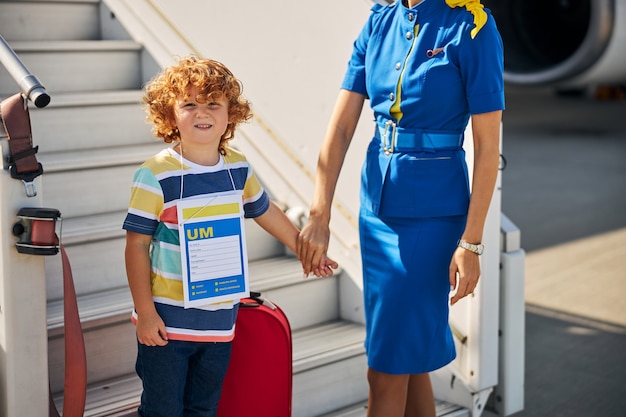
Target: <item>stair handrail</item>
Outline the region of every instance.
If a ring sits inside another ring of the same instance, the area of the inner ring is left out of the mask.
[[[40,80],[33,74],[29,70],[2,36],[0,34],[0,61],[19,86],[21,93],[39,108],[42,108],[48,105],[50,101],[50,97]]]

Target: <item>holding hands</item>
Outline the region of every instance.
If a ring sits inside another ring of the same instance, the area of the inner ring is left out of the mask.
[[[339,268],[337,263],[326,255],[328,247],[330,232],[328,226],[319,225],[322,223],[309,218],[306,224],[300,232],[297,239],[296,246],[296,254],[301,262],[303,268],[303,272],[306,278],[312,273],[318,277],[325,277],[333,275],[333,270]]]
[[[335,273],[333,270],[338,268],[338,263],[330,258],[328,258],[326,254],[323,254],[319,263],[317,266],[311,265],[311,272],[305,273],[305,277],[307,277],[312,273],[317,277],[326,277],[331,276]]]

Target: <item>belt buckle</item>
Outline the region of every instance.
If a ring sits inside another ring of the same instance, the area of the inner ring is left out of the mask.
[[[392,120],[388,120],[385,124],[383,135],[383,150],[386,156],[394,152],[394,148],[395,144],[394,144],[396,136],[396,123]],[[387,147],[387,143],[388,135],[391,129],[391,137],[389,143],[389,147]]]

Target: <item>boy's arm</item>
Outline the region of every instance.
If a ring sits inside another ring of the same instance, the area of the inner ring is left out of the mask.
[[[138,341],[143,344],[150,346],[163,346],[167,344],[167,337],[164,323],[158,314],[153,301],[150,283],[150,250],[151,236],[128,231],[126,232],[126,243],[125,256],[127,277],[137,316],[136,330]]]
[[[270,234],[277,239],[291,250],[295,252],[296,245],[296,241],[299,231],[292,223],[285,214],[274,202],[270,201],[270,205],[267,211],[260,216],[254,218],[257,224]]]
[[[296,243],[299,231],[285,214],[274,202],[270,202],[270,208],[263,214],[254,219],[262,228],[294,252],[296,251]],[[337,263],[327,257],[323,257],[317,269],[314,271],[316,276],[326,276],[334,274],[332,270],[338,267]]]

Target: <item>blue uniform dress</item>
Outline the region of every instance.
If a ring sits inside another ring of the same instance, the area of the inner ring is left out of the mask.
[[[374,370],[394,374],[408,374],[429,372],[448,364],[455,356],[455,347],[448,323],[449,265],[458,240],[464,230],[470,194],[465,154],[462,148],[463,133],[471,115],[504,109],[503,56],[502,42],[494,21],[488,10],[486,23],[473,38],[471,32],[475,27],[473,15],[464,8],[451,8],[442,0],[426,0],[413,8],[406,8],[400,1],[388,6],[376,5],[355,43],[342,88],[362,94],[368,98],[376,120],[373,138],[368,148],[362,173],[360,218],[359,223],[363,269],[368,365]]]

